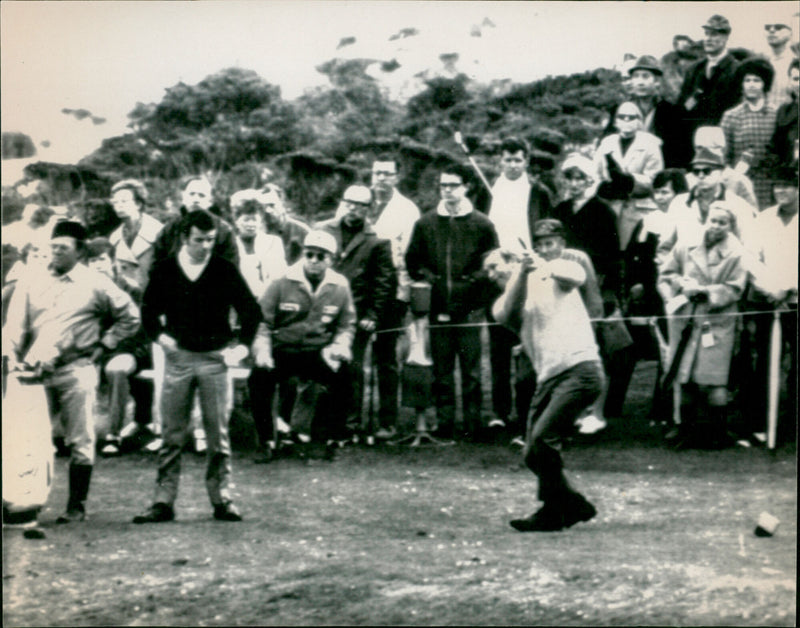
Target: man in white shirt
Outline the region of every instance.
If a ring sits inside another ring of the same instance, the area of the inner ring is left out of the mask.
[[[530,252],[533,248],[532,228],[538,219],[549,215],[552,204],[549,191],[537,181],[530,179],[527,173],[530,151],[526,143],[516,137],[509,137],[502,142],[500,163],[501,173],[493,185],[491,201],[487,214],[495,226],[501,250],[520,255],[526,250]],[[492,401],[495,418],[490,421],[489,428],[504,428],[509,421],[512,407],[511,370],[512,349],[518,342],[517,336],[503,326],[490,326],[489,330],[492,383]],[[517,417],[517,421],[524,421],[526,417]]]
[[[758,262],[752,272],[752,281],[757,293],[753,300],[755,309],[764,311],[773,307],[781,312],[782,337],[790,353],[787,396],[786,419],[779,422],[782,440],[794,440],[793,432],[796,415],[797,351],[798,257],[800,253],[798,242],[798,173],[796,164],[777,168],[774,174],[773,191],[777,204],[766,209],[758,215],[754,227],[759,239]],[[767,392],[768,362],[768,348],[772,316],[753,316],[756,327],[754,336],[756,359],[755,372],[746,374],[743,384],[748,387],[748,394],[743,396],[751,411],[750,432],[763,432],[763,410]]]
[[[767,95],[768,103],[776,109],[781,105],[790,101],[789,89],[790,83],[788,72],[790,63],[795,56],[790,46],[792,34],[791,18],[786,17],[766,23],[764,26],[768,48],[766,56],[776,73],[770,90]]]
[[[572,425],[584,409],[595,401],[602,389],[604,378],[599,353],[588,313],[578,289],[586,281],[586,272],[579,262],[559,257],[557,247],[548,247],[541,256],[529,251],[491,310],[495,318],[518,332],[525,351],[533,365],[539,380],[528,425],[524,453],[525,464],[539,479],[538,497],[545,505],[528,518],[511,520],[510,525],[520,532],[557,531],[594,517],[597,511],[566,479],[560,454],[554,443],[560,428]],[[558,221],[548,220],[537,225],[537,237],[563,236],[563,228]]]
[[[377,369],[380,404],[379,415],[380,428],[375,435],[378,439],[385,440],[395,435],[398,409],[399,367],[396,350],[409,300],[411,280],[406,269],[405,256],[414,226],[421,214],[415,203],[398,191],[397,187],[399,176],[399,164],[397,158],[391,155],[380,155],[373,161],[371,173],[372,206],[367,216],[378,238],[390,240],[393,263],[397,272],[397,291],[395,297],[387,300],[381,326],[385,329],[399,329],[395,332],[383,331],[375,336],[373,348]]]

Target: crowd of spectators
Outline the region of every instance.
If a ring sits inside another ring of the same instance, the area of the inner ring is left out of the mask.
[[[500,146],[500,176],[474,204],[466,194],[471,172],[461,165],[443,168],[437,181],[441,201],[425,214],[396,188],[403,173],[396,155],[379,155],[373,162],[369,184],[347,187],[333,219],[311,226],[290,214],[281,188],[274,183],[233,193],[226,208],[214,207],[212,182],[200,175],[181,181],[179,212],[164,224],[152,216],[146,186],[132,178],[114,184],[109,201],[118,222],[97,233],[85,229],[58,208],[26,207],[21,220],[3,231],[21,259],[6,275],[3,290],[4,340],[12,339],[10,361],[38,371],[51,394],[54,443],[73,459],[74,475],[65,521],[82,518],[96,442],[101,455],[113,456],[146,444],[160,452],[156,503],[137,519],[140,523],[172,519],[182,448],[208,449],[208,489],[218,519],[239,520],[226,489],[230,473],[227,422],[232,402],[231,366],[247,371],[250,409],[258,437],[258,460],[269,461],[283,440],[305,456],[317,450],[329,458],[344,441],[400,439],[398,413],[401,402],[417,409],[417,430],[435,442],[525,437],[534,391],[553,375],[551,359],[562,350],[538,337],[520,351],[519,326],[500,326],[491,310],[512,275],[534,250],[544,260],[565,259],[581,298],[557,303],[568,312],[578,308],[590,322],[606,374],[574,427],[589,434],[622,419],[626,392],[638,360],[656,360],[660,366],[652,403],[669,442],[679,445],[723,446],[737,442],[748,447],[763,441],[769,331],[774,311],[780,318],[790,366],[782,438],[793,438],[796,413],[796,339],[798,232],[798,98],[800,65],[790,46],[791,24],[766,24],[770,55],[739,60],[726,46],[731,29],[727,19],[715,14],[703,26],[702,55],[687,37],[676,37],[674,53],[660,60],[645,54],[629,67],[625,90],[592,154],[568,153],[557,168],[558,195],[528,170],[532,153],[522,139],[507,137]],[[48,254],[52,238],[54,256],[62,240],[74,240],[75,252],[108,291],[118,318],[124,313],[125,332],[104,345],[103,329],[120,324],[97,315],[93,344],[85,347],[70,329],[75,313],[59,302],[30,304],[53,270]],[[98,373],[99,400],[87,393],[76,417],[64,399],[78,380],[56,381],[67,366],[86,368],[89,357]],[[492,415],[482,413],[481,328],[489,327]],[[60,319],[59,345],[43,349],[52,319]],[[412,359],[406,374],[399,356],[410,332]],[[369,411],[365,413],[365,371],[370,373]],[[504,323],[514,319],[509,307],[496,309]],[[435,408],[435,418],[426,422],[424,399]],[[133,325],[132,311],[142,309],[142,326]],[[377,376],[377,421],[371,404]],[[456,399],[455,372],[460,372],[460,405]]]

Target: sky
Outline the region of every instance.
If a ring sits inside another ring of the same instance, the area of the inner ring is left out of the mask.
[[[795,2],[502,2],[368,1],[240,0],[181,2],[128,2],[124,1],[62,2],[4,0],[0,5],[0,90],[3,131],[21,131],[31,136],[39,149],[38,159],[72,163],[98,147],[103,138],[126,133],[127,115],[138,102],[158,102],[167,88],[181,81],[191,85],[226,67],[237,66],[255,70],[269,82],[281,86],[283,98],[294,99],[306,89],[325,82],[314,66],[335,56],[396,59],[402,64],[393,79],[400,81],[425,68],[441,66],[440,53],[459,52],[459,68],[481,81],[508,78],[521,83],[548,76],[619,65],[624,53],[661,55],[670,49],[673,35],[680,33],[699,39],[704,21],[715,12],[729,17],[733,30],[729,44],[759,50],[765,47],[763,23],[797,14]],[[107,122],[99,124],[62,114],[62,109],[86,109]],[[417,36],[389,40],[402,28],[415,28]],[[355,37],[355,43],[336,49],[344,37]],[[479,38],[470,33],[481,24]]]

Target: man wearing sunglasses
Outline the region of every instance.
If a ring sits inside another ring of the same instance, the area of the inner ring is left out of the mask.
[[[769,22],[764,25],[765,34],[768,47],[766,54],[767,59],[774,69],[774,79],[767,95],[768,104],[776,109],[780,106],[790,101],[790,89],[789,67],[796,54],[792,49],[790,43],[792,35],[791,18]]]
[[[735,214],[737,229],[735,234],[746,248],[750,248],[756,211],[754,207],[725,187],[722,181],[722,174],[725,164],[721,151],[699,146],[691,163],[691,174],[695,183],[689,192],[676,196],[670,205],[667,218],[669,225],[667,232],[658,247],[658,261],[662,262],[678,242],[686,246],[695,246],[701,243],[711,204],[719,201],[725,201],[726,206]]]
[[[396,295],[397,278],[389,240],[378,237],[366,219],[373,198],[370,189],[364,186],[352,185],[345,190],[337,212],[337,217],[316,226],[333,235],[337,242],[339,253],[332,266],[349,281],[357,318],[356,331],[352,349],[352,360],[348,367],[352,380],[352,398],[348,408],[347,424],[348,430],[355,433],[364,432],[371,436],[371,428],[366,428],[361,418],[364,388],[364,358],[370,339],[376,331],[386,326],[384,320],[387,304]],[[397,393],[390,399],[381,395],[381,407],[394,401],[394,417],[396,413]],[[394,343],[390,354],[381,357],[388,360],[394,360]],[[381,412],[381,417],[390,414],[387,409]],[[393,423],[382,427],[386,429],[395,427]],[[382,433],[383,439],[393,436]],[[377,355],[375,362],[381,363]]]
[[[253,346],[255,365],[251,378],[251,390],[260,390],[261,403],[253,409],[254,420],[262,443],[274,440],[274,424],[271,403],[276,385],[280,382],[282,386],[295,376],[299,380],[295,402],[288,415],[293,437],[301,446],[312,441],[322,444],[340,436],[342,412],[345,406],[342,363],[351,360],[351,349],[355,328],[355,311],[347,278],[331,269],[337,249],[336,239],[328,232],[312,229],[304,239],[302,257],[286,271],[286,275],[272,282],[259,302],[264,320],[259,327]],[[324,408],[327,414],[317,417],[317,408]],[[325,455],[333,456],[333,449],[328,448]]]

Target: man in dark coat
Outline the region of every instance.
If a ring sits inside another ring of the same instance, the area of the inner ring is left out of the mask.
[[[482,265],[487,253],[498,246],[497,234],[491,221],[484,215],[473,210],[472,204],[465,196],[468,171],[462,166],[449,166],[440,173],[439,183],[442,200],[435,210],[423,215],[415,225],[406,256],[408,272],[413,280],[429,282],[432,286],[430,315],[431,329],[431,351],[433,363],[433,389],[439,427],[436,435],[446,438],[453,437],[455,413],[455,363],[457,354],[461,372],[465,430],[467,438],[477,438],[481,429],[481,387],[480,366],[481,348],[479,327],[470,325],[480,319],[483,309],[487,304],[487,274]]]
[[[645,54],[629,70],[631,95],[631,99],[639,108],[643,117],[642,130],[652,133],[662,140],[662,151],[665,168],[686,167],[691,159],[692,153],[692,146],[682,141],[687,136],[682,126],[683,122],[681,108],[662,98],[659,93],[663,77],[663,71],[656,58]]]
[[[737,79],[738,62],[727,49],[727,43],[731,30],[729,21],[723,16],[713,15],[703,27],[704,31],[703,47],[707,57],[695,63],[687,71],[676,104],[683,107],[689,139],[698,126],[717,126],[724,112],[737,104],[740,96],[740,83]]]
[[[362,432],[361,412],[363,401],[364,380],[363,369],[364,356],[371,336],[383,326],[383,316],[389,299],[395,296],[397,288],[397,275],[392,258],[391,245],[388,240],[378,238],[373,229],[366,221],[366,215],[371,206],[372,196],[369,187],[354,185],[345,189],[338,213],[339,217],[319,224],[317,228],[328,232],[336,238],[339,252],[332,267],[349,281],[357,316],[356,332],[352,349],[352,360],[349,366],[353,380],[352,404],[349,411],[348,422],[350,428]],[[375,355],[374,363],[378,364],[378,375],[382,378],[381,365],[396,360],[393,344],[390,355]],[[387,400],[381,396],[380,405],[396,401],[396,396]],[[390,412],[381,412],[380,416],[388,416]],[[380,426],[387,430],[394,425]]]
[[[214,216],[216,237],[212,254],[225,258],[238,268],[238,249],[236,245],[234,229],[226,221],[219,217],[219,211],[213,207],[212,186],[208,179],[203,176],[192,176],[182,181],[181,190],[181,205],[178,216],[173,217],[164,227],[153,245],[153,263],[151,268],[168,258],[175,256],[182,246],[181,229],[181,221],[189,213],[199,210],[207,210]]]

